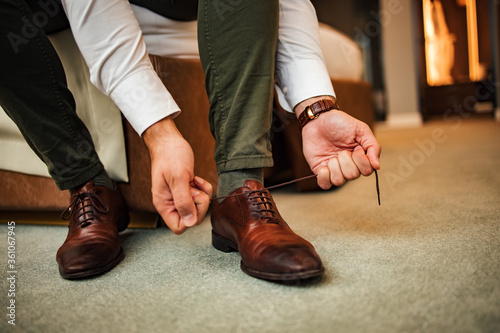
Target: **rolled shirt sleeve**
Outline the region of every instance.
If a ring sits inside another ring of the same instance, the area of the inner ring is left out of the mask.
[[[280,105],[287,111],[292,112],[294,107],[301,102],[312,97],[326,95],[336,97],[325,63],[320,46],[316,13],[314,8],[309,0],[280,0],[279,32],[276,59],[276,88]]]
[[[152,66],[148,56],[139,25],[128,2],[124,0],[63,0],[62,2],[77,44],[89,68],[91,82],[105,94],[109,95],[140,136],[150,126],[156,122],[170,115],[175,115],[179,113],[180,109],[157,75]]]

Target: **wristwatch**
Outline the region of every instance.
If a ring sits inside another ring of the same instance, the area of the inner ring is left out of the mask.
[[[302,129],[306,124],[312,120],[316,119],[321,113],[335,109],[340,111],[340,109],[336,102],[330,99],[322,99],[306,107],[303,112],[299,115],[298,120],[299,128]]]

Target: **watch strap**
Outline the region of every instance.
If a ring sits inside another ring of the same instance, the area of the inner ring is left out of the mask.
[[[321,113],[329,111],[334,109],[338,110],[340,109],[336,103],[336,102],[330,99],[322,99],[306,107],[303,112],[299,115],[298,119],[298,123],[301,130],[306,124],[312,120],[316,119]]]

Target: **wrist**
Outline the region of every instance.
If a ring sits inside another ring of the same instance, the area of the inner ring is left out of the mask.
[[[144,141],[148,147],[150,149],[154,147],[155,143],[162,141],[169,137],[174,136],[182,136],[178,130],[176,126],[172,116],[168,116],[155,123],[149,127],[145,130],[142,136]]]
[[[311,99],[300,106],[307,104],[304,109],[300,113],[300,108],[296,108],[299,113],[297,119],[300,130],[302,130],[307,124],[316,119],[323,113],[333,110],[340,110],[334,99],[330,97],[330,98]]]
[[[305,111],[306,107],[311,105],[312,104],[321,100],[331,100],[336,103],[336,98],[333,96],[327,95],[323,95],[325,96],[318,96],[309,98],[301,102],[294,107],[293,111],[297,118],[299,117],[301,113]]]

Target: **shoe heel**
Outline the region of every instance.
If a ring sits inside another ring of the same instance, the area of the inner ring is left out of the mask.
[[[125,230],[128,226],[130,221],[130,217],[128,213],[117,223],[118,232],[121,232]]]
[[[237,245],[223,237],[219,235],[212,230],[212,244],[214,248],[223,252],[230,252],[237,251]]]

